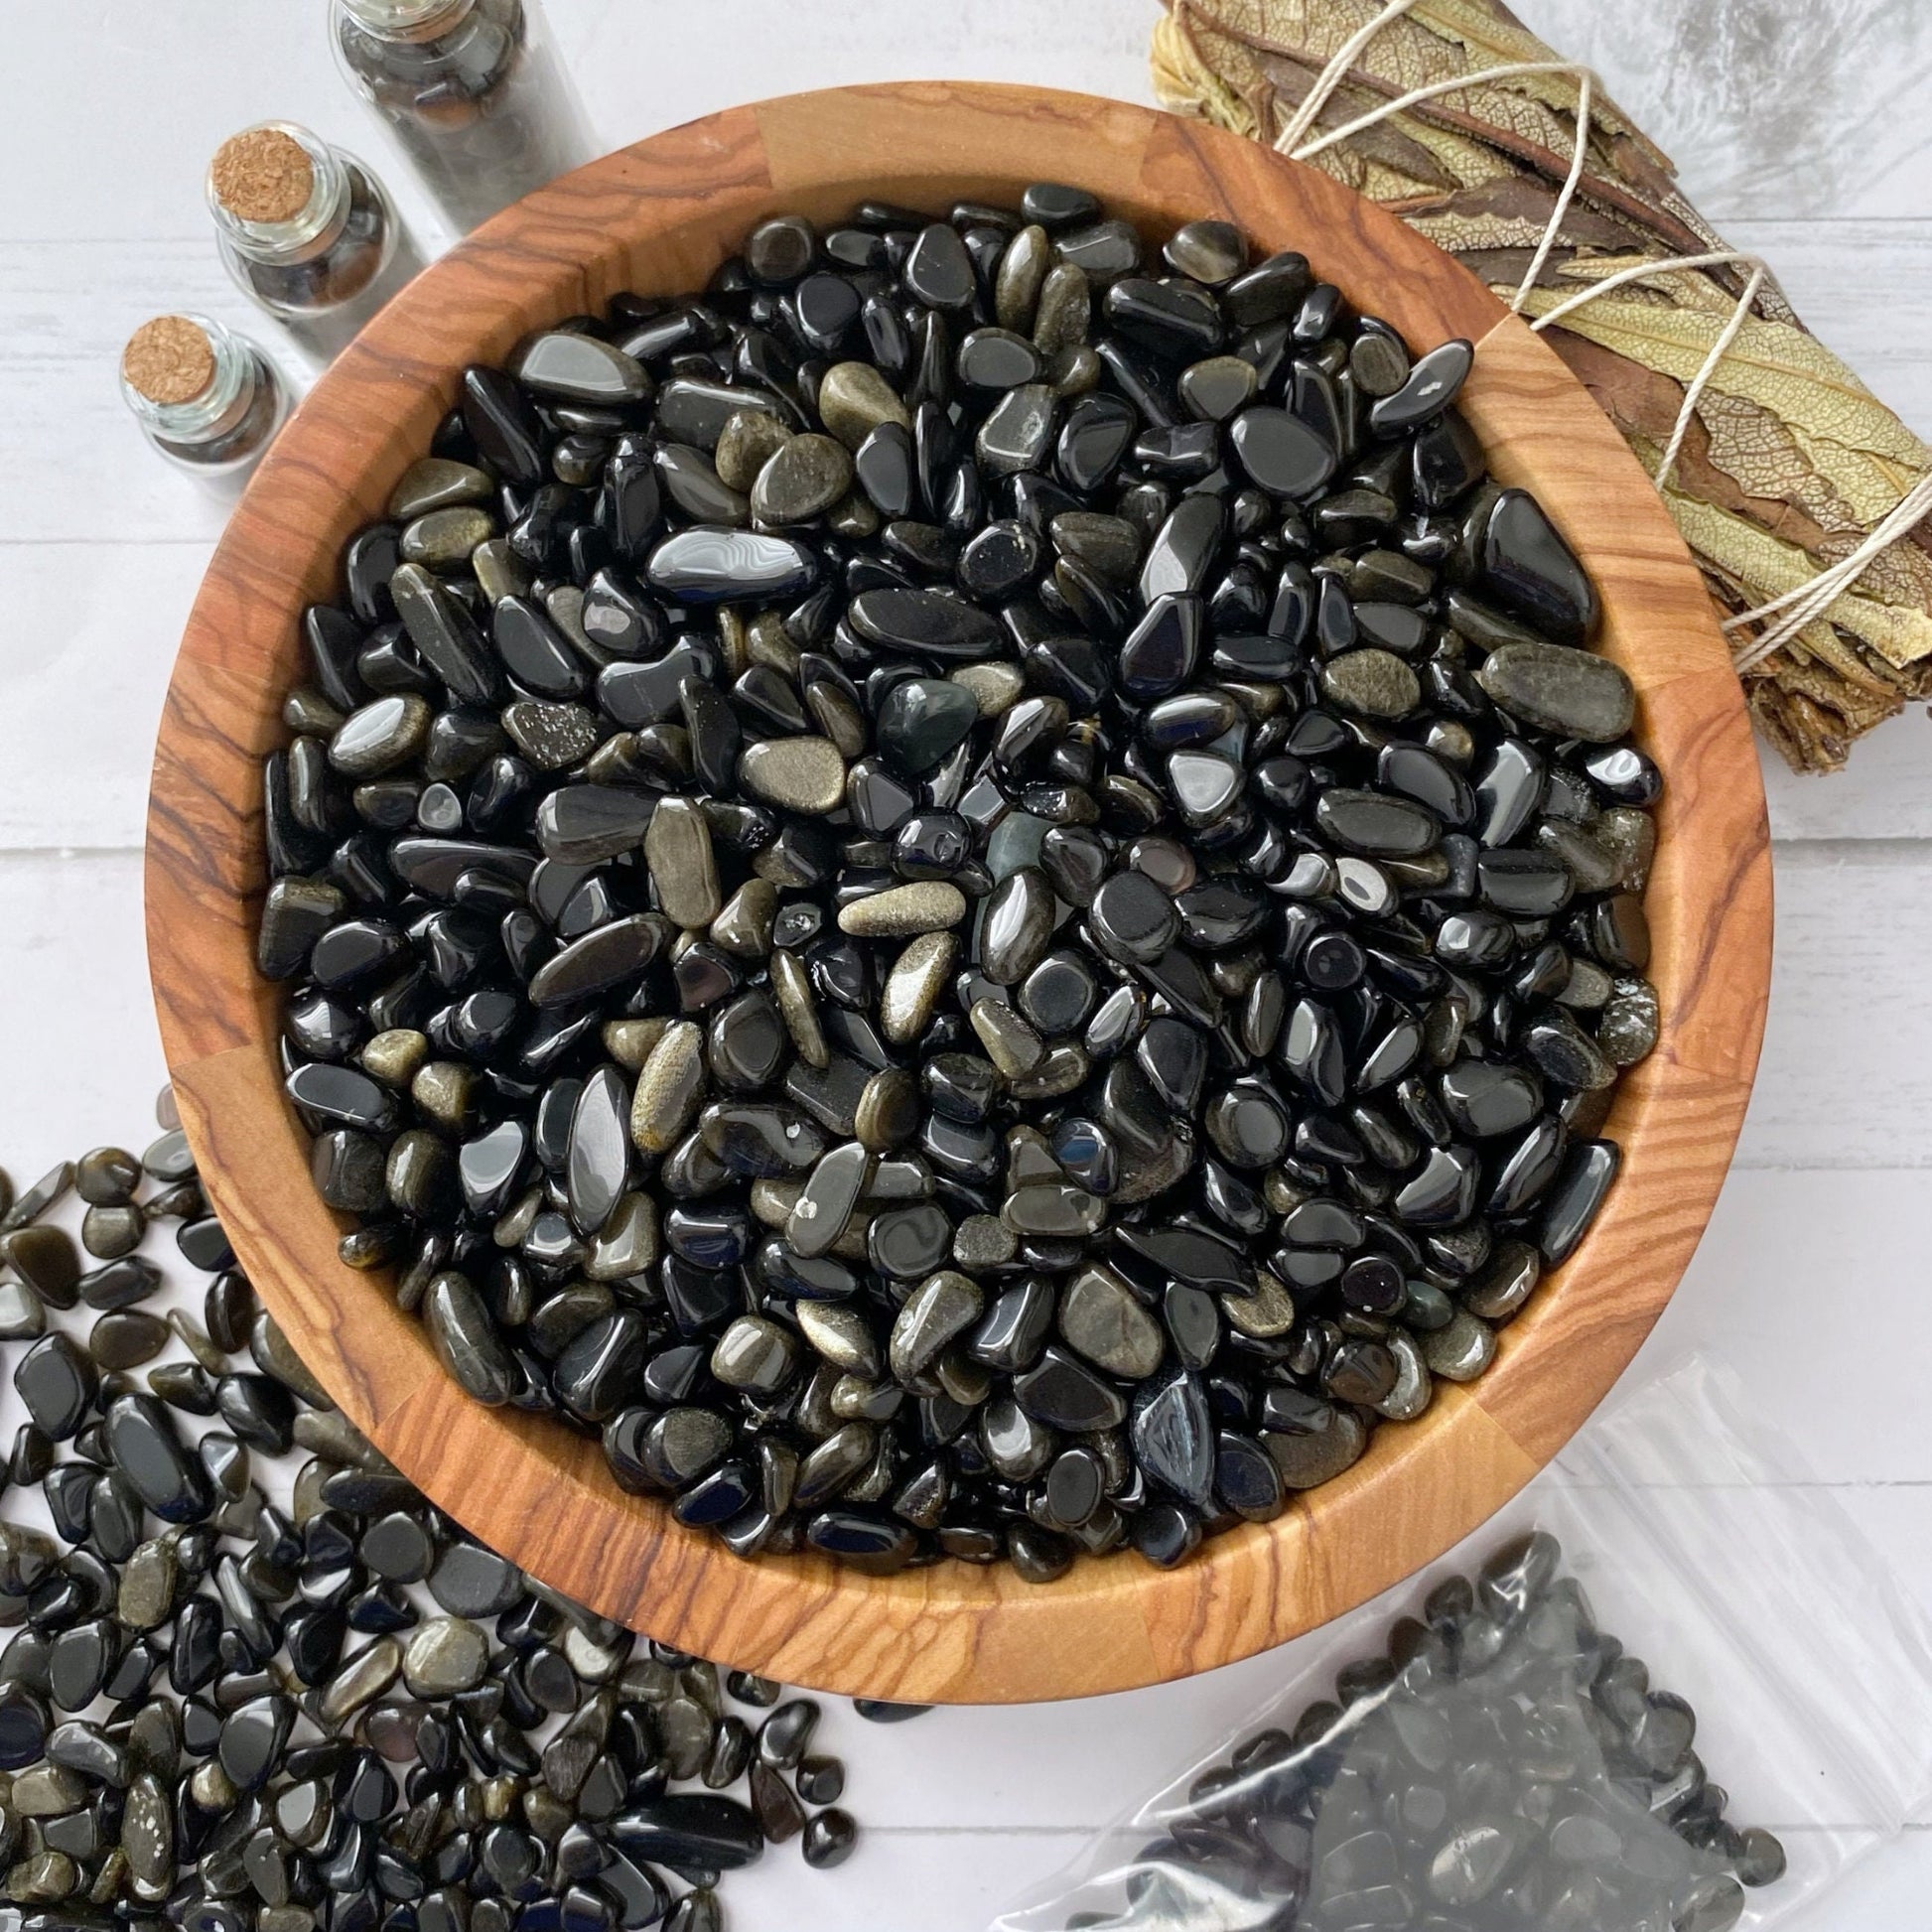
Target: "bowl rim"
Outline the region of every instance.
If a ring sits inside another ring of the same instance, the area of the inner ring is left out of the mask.
[[[145,871],[150,963],[166,1055],[203,1180],[261,1299],[341,1408],[431,1499],[482,1539],[590,1607],[722,1663],[829,1691],[909,1702],[1012,1702],[1128,1689],[1235,1661],[1349,1609],[1433,1560],[1499,1507],[1552,1456],[1615,1380],[1668,1301],[1716,1200],[1746,1106],[1769,993],[1770,872],[1763,794],[1743,700],[1701,578],[1654,488],[1621,438],[1554,351],[1448,255],[1326,175],[1227,133],[1120,102],[1030,87],[926,81],[827,89],[727,109],[621,149],[511,206],[423,273],[366,328],[294,414],[236,507],[190,616],[158,736]],[[1363,1460],[1275,1519],[1220,1535],[1173,1572],[1121,1553],[1039,1587],[953,1561],[879,1579],[809,1556],[743,1562],[651,1501],[618,1491],[596,1443],[544,1418],[480,1407],[443,1374],[419,1323],[334,1255],[340,1225],[308,1183],[306,1147],[275,1063],[280,992],[254,975],[254,925],[261,889],[260,757],[278,742],[301,605],[333,596],[342,537],[378,516],[402,463],[423,451],[465,362],[498,360],[527,329],[594,306],[618,287],[692,288],[761,211],[827,211],[870,194],[933,207],[1053,177],[1084,182],[1145,227],[1198,213],[1234,219],[1260,248],[1299,245],[1348,289],[1363,261],[1389,272],[1368,300],[1412,340],[1463,333],[1479,345],[1463,404],[1501,481],[1527,480],[1596,578],[1606,612],[1599,648],[1628,667],[1640,688],[1644,739],[1668,773],[1649,898],[1663,1016],[1659,1048],[1622,1080],[1607,1132],[1623,1144],[1624,1172],[1576,1257],[1544,1281],[1477,1383],[1444,1386],[1421,1422],[1381,1428]]]

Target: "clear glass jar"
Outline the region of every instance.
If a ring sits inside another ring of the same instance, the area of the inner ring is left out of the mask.
[[[597,147],[580,99],[559,59],[534,0],[330,0],[332,44],[345,74],[390,132],[456,228],[465,232],[523,195],[593,158]]]
[[[172,463],[205,479],[232,480],[246,476],[269,445],[289,410],[288,388],[275,364],[252,343],[205,316],[183,315],[158,318],[136,331],[123,353],[120,375],[122,395],[150,444]]]
[[[306,347],[325,359],[340,351],[386,301],[424,266],[381,184],[361,162],[294,123],[267,122],[245,131],[224,145],[207,171],[207,196],[222,260],[240,289],[285,325]],[[309,192],[301,206],[265,218],[222,162],[247,153],[251,142],[262,160],[299,185],[305,165]]]

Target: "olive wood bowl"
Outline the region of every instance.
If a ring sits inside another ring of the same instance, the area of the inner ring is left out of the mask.
[[[193,608],[160,727],[148,830],[146,892],[152,977],[178,1103],[207,1190],[259,1295],[344,1411],[443,1509],[539,1578],[607,1615],[725,1664],[835,1692],[903,1701],[1007,1702],[1112,1692],[1227,1664],[1335,1617],[1430,1562],[1495,1511],[1555,1453],[1610,1387],[1666,1304],[1713,1209],[1745,1108],[1766,1007],[1771,901],[1765,807],[1746,714],[1704,586],[1657,493],[1604,415],[1555,354],[1450,258],[1322,173],[1201,124],[1108,100],[1028,87],[933,82],[845,88],[768,100],[671,129],[569,175],[504,211],[415,281],[335,363],[284,431],[234,512]],[[1443,1386],[1423,1420],[1379,1428],[1363,1460],[1269,1523],[1218,1536],[1172,1573],[1127,1554],[1081,1562],[1048,1587],[951,1560],[879,1579],[813,1555],[745,1562],[614,1482],[598,1444],[550,1419],[477,1405],[443,1372],[417,1319],[398,1311],[387,1277],[353,1273],[336,1255],[343,1223],[319,1201],[276,1058],[281,990],[258,977],[254,941],[263,881],[260,761],[283,738],[281,699],[300,678],[299,611],[337,594],[339,553],[428,442],[468,362],[499,362],[523,334],[626,291],[696,290],[759,218],[790,208],[827,222],[869,195],[940,211],[961,197],[1010,202],[1040,177],[1083,183],[1155,236],[1196,216],[1233,220],[1261,253],[1290,246],[1420,348],[1458,335],[1480,345],[1461,403],[1501,480],[1532,488],[1590,570],[1603,600],[1602,649],[1628,669],[1641,695],[1640,736],[1667,774],[1648,903],[1663,1024],[1658,1049],[1622,1081],[1606,1131],[1623,1147],[1623,1171],[1588,1237],[1504,1332],[1494,1366],[1472,1386]]]

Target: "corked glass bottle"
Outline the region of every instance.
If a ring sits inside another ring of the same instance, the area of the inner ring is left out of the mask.
[[[592,158],[596,147],[583,108],[533,0],[331,0],[331,42],[349,81],[390,131],[455,227],[465,232],[528,192]]]
[[[288,391],[276,366],[255,345],[208,319],[191,314],[153,318],[135,331],[123,351],[120,369],[121,393],[150,444],[171,462],[204,478],[229,480],[244,477],[263,453],[288,412]]]
[[[269,122],[246,130],[221,145],[207,170],[207,195],[224,264],[243,291],[286,326],[303,345],[326,359],[341,350],[363,325],[423,264],[381,185],[362,163],[293,123]]]

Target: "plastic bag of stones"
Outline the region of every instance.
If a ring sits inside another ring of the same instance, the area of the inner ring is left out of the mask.
[[[1724,1379],[1694,1360],[1601,1417],[1509,1508],[1422,1576],[1278,1655],[1287,1686],[1255,1716],[1253,1695],[1240,1697],[1244,1725],[1095,1842],[1076,1865],[1000,1917],[991,1932],[1725,1932],[1780,1924],[1932,1796],[1932,1642],[1879,1554],[1777,1440],[1745,1427]]]

